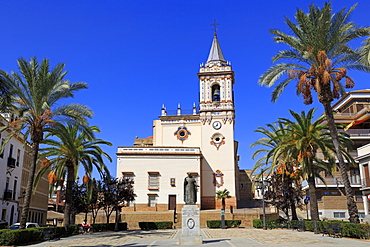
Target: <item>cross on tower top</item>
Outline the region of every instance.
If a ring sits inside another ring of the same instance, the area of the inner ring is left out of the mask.
[[[216,19],[214,19],[214,23],[213,24],[209,24],[215,27],[211,30],[214,30],[214,34],[216,34],[218,29],[217,26],[217,25],[221,25],[218,23],[216,23]]]

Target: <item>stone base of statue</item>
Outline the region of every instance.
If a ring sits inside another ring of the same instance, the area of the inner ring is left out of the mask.
[[[178,242],[182,245],[202,244],[202,239],[200,227],[200,210],[198,206],[196,205],[185,205],[182,209],[182,228],[180,238],[180,242]]]

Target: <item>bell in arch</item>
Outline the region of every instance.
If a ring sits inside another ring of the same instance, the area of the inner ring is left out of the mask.
[[[213,101],[220,101],[220,90],[219,85],[214,85],[212,88],[213,93],[212,94]]]

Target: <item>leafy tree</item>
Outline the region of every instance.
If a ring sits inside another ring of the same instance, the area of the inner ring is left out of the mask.
[[[65,104],[61,105],[61,100],[74,96],[74,92],[78,90],[87,88],[87,83],[79,82],[72,83],[65,79],[67,72],[64,70],[65,64],[57,64],[54,68],[50,70],[49,59],[43,59],[39,65],[37,58],[32,58],[29,62],[22,58],[17,61],[20,73],[14,72],[8,73],[0,69],[0,78],[1,84],[5,85],[11,94],[11,99],[8,103],[7,111],[16,116],[16,120],[12,121],[6,126],[0,128],[0,132],[5,131],[10,131],[1,149],[3,149],[5,145],[12,137],[20,135],[22,131],[25,135],[25,140],[29,140],[31,147],[32,162],[30,165],[30,169],[24,201],[24,206],[21,214],[20,227],[25,229],[32,192],[40,144],[43,139],[47,129],[52,129],[57,122],[67,121],[82,125],[87,125],[86,117],[91,117],[92,113],[87,107],[79,104]]]
[[[78,214],[82,212],[86,215],[85,216],[84,220],[87,221],[87,217],[90,207],[91,200],[88,199],[90,198],[88,194],[87,185],[84,183],[79,184],[78,180],[76,180],[73,185],[72,190],[72,196],[73,198],[71,208],[72,215],[74,215]]]
[[[118,230],[118,225],[119,213],[122,207],[126,206],[130,202],[134,200],[134,196],[135,196],[133,188],[134,181],[131,179],[120,177],[122,178],[114,178],[109,176],[105,176],[105,178],[102,182],[98,182],[100,191],[99,192],[101,196],[99,197],[103,209],[106,215],[107,221],[107,225],[109,222],[109,218],[113,211],[117,212],[116,213],[116,219],[115,224],[116,222],[115,230]]]
[[[102,208],[103,195],[99,192],[102,190],[101,187],[102,184],[101,181],[97,181],[94,179],[93,178],[92,187],[92,191],[90,203],[90,207],[92,215],[93,220],[93,224],[95,224],[96,218],[100,209]]]
[[[264,199],[272,201],[270,203],[274,204],[279,210],[283,211],[289,221],[289,209],[292,213],[292,220],[298,220],[296,210],[296,206],[300,200],[303,194],[302,188],[297,178],[299,178],[299,174],[296,170],[290,173],[285,169],[281,172],[277,171],[269,178],[271,185],[264,195]]]
[[[91,126],[81,129],[81,126],[68,124],[68,125],[59,124],[57,123],[52,130],[48,133],[46,137],[56,137],[56,139],[48,138],[42,142],[47,146],[41,149],[42,153],[41,157],[50,157],[50,162],[38,174],[38,179],[49,166],[56,177],[56,181],[67,178],[65,207],[64,214],[64,225],[67,226],[70,224],[70,215],[71,213],[73,185],[78,176],[79,166],[82,165],[85,175],[83,179],[87,186],[88,194],[90,198],[92,187],[92,182],[91,178],[94,167],[102,177],[103,174],[109,174],[109,169],[104,165],[103,156],[111,160],[110,156],[101,149],[100,145],[113,145],[109,142],[95,138],[95,134],[100,132],[99,128],[95,126]]]
[[[352,49],[349,45],[355,39],[369,36],[370,32],[370,27],[357,27],[349,18],[356,5],[352,6],[347,12],[345,8],[336,13],[332,13],[331,3],[325,3],[324,7],[320,8],[314,5],[310,5],[308,14],[299,8],[295,16],[296,24],[286,17],[286,22],[292,34],[288,34],[276,29],[270,30],[271,34],[275,35],[274,40],[277,43],[283,43],[289,46],[289,49],[279,51],[272,59],[273,62],[279,62],[268,69],[259,79],[259,84],[270,87],[278,83],[272,94],[272,101],[276,101],[282,92],[289,83],[293,81],[298,81],[297,86],[297,93],[302,95],[305,104],[311,104],[313,100],[311,90],[317,92],[319,102],[324,106],[325,113],[329,127],[330,133],[338,160],[347,199],[347,205],[351,222],[355,223],[359,222],[358,215],[358,210],[353,197],[353,192],[348,178],[347,169],[341,151],[337,128],[335,124],[331,103],[334,99],[338,98],[345,92],[341,81],[344,80],[346,88],[351,88],[355,85],[353,79],[347,75],[347,71],[352,69],[361,71],[370,72],[370,67],[364,63],[364,55],[367,49]]]

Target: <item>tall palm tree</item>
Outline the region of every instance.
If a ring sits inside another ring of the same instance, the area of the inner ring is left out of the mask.
[[[24,228],[26,224],[32,191],[40,143],[43,139],[46,128],[52,128],[55,123],[59,121],[72,121],[83,125],[87,124],[86,117],[91,117],[92,113],[87,107],[79,104],[68,104],[60,105],[62,99],[73,97],[75,91],[82,89],[87,88],[87,83],[79,82],[72,83],[65,79],[66,71],[64,71],[65,64],[58,64],[50,71],[49,60],[44,58],[39,65],[37,58],[32,58],[29,62],[22,57],[18,62],[20,73],[14,72],[8,73],[4,71],[0,70],[0,81],[10,90],[12,98],[10,102],[9,112],[15,115],[17,120],[9,123],[9,125],[0,128],[0,132],[7,130],[10,131],[4,143],[8,142],[11,138],[18,135],[22,132],[25,134],[25,140],[29,141],[32,148],[31,154],[33,158],[30,169],[24,201],[24,205],[21,215],[20,227]]]
[[[105,157],[112,163],[112,159],[108,154],[102,150],[101,145],[106,145],[111,146],[111,143],[95,137],[95,134],[100,132],[99,128],[95,126],[91,126],[81,129],[80,126],[71,124],[65,125],[57,123],[53,129],[48,133],[42,143],[47,147],[40,149],[41,153],[40,158],[48,157],[50,160],[47,165],[45,165],[38,175],[38,179],[46,169],[51,168],[52,175],[55,176],[54,182],[63,181],[67,178],[64,217],[63,225],[67,226],[71,223],[70,220],[72,200],[72,193],[73,185],[77,178],[80,164],[82,165],[85,175],[83,181],[87,183],[90,196],[93,187],[91,178],[94,167],[101,176],[110,174],[108,169],[104,162],[103,157]],[[48,138],[49,137],[56,137],[56,139]]]
[[[286,23],[293,35],[288,34],[276,29],[270,30],[271,34],[275,35],[274,40],[277,43],[283,43],[289,46],[289,49],[279,51],[272,59],[273,62],[279,62],[268,69],[259,79],[258,84],[270,87],[278,83],[272,94],[272,102],[277,99],[288,84],[292,81],[298,81],[297,88],[297,93],[302,94],[305,104],[311,104],[313,100],[311,90],[316,90],[319,102],[324,106],[331,137],[334,144],[335,150],[338,160],[347,199],[347,205],[351,222],[359,222],[358,215],[358,210],[353,197],[353,192],[348,177],[346,166],[342,155],[337,131],[331,106],[333,99],[339,98],[344,92],[344,88],[341,82],[344,78],[346,88],[351,88],[355,85],[353,79],[347,75],[347,71],[352,69],[361,71],[370,72],[369,64],[364,63],[364,54],[367,49],[352,49],[349,45],[353,40],[370,35],[370,27],[359,28],[349,18],[356,5],[352,7],[347,11],[344,9],[336,13],[332,13],[331,3],[326,3],[322,9],[312,4],[309,8],[309,13],[305,13],[300,8],[295,15],[296,23],[286,18]]]

